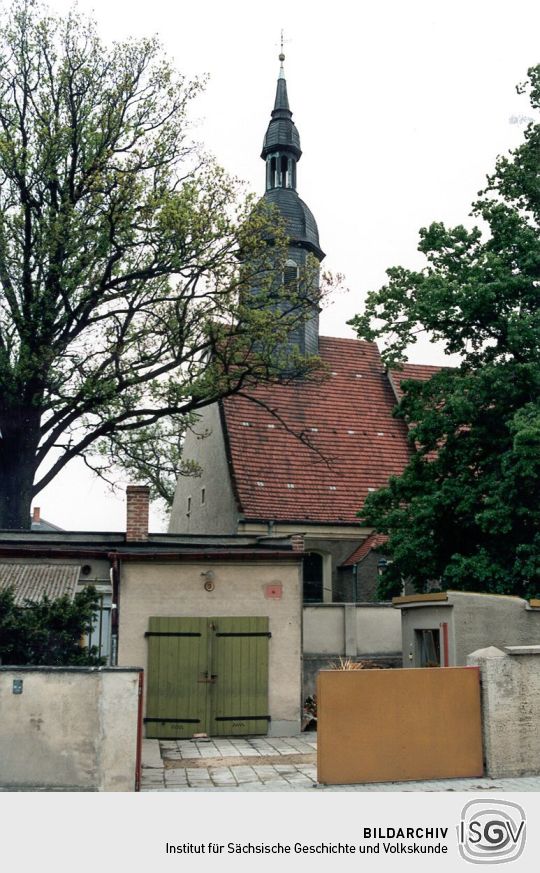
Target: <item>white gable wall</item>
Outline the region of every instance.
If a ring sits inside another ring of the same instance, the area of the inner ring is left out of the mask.
[[[201,466],[201,473],[197,476],[179,476],[169,524],[169,533],[222,534],[237,534],[238,511],[232,487],[218,404],[214,404],[203,411],[199,420],[192,430],[186,436],[184,451],[184,459],[193,461]]]

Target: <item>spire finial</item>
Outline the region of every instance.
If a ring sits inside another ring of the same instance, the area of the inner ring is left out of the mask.
[[[280,51],[279,57],[280,63],[280,67],[279,78],[285,79],[284,68],[283,63],[285,59],[284,48],[284,32],[281,28]]]

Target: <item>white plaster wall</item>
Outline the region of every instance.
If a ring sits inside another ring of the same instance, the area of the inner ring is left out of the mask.
[[[381,606],[361,607],[356,609],[357,641],[359,653],[382,654],[400,652],[402,647],[401,624],[399,612],[391,607]]]
[[[99,791],[132,791],[134,787],[135,767],[137,748],[137,732],[139,697],[139,671],[112,671],[101,676],[99,716],[99,764],[100,780]]]
[[[540,687],[540,646],[535,654],[509,655],[493,646],[473,652],[467,659],[468,665],[480,667],[482,687],[482,715],[485,759],[487,775],[498,778],[540,773]]]
[[[328,605],[324,605],[303,608],[303,654],[344,654],[345,648],[344,610],[341,605]]]
[[[301,707],[301,596],[300,564],[296,560],[288,562],[186,563],[126,563],[122,564],[119,625],[119,664],[137,664],[147,669],[147,642],[144,635],[151,617],[268,616],[271,636],[269,643],[269,708],[271,717],[270,732],[275,735],[296,733],[300,729]],[[282,599],[276,600],[265,598],[265,585],[282,584]],[[206,593],[201,573],[208,570],[213,572],[214,591]]]
[[[196,462],[200,467],[200,476],[180,476],[176,488],[169,524],[169,533],[222,534],[236,534],[238,513],[230,476],[218,403],[204,409],[199,420],[186,435],[183,451],[184,459]],[[189,516],[187,512],[188,496],[192,497]],[[204,488],[204,500],[202,504],[202,492]]]
[[[0,667],[0,785],[7,787],[111,791],[134,791],[137,741],[138,687],[139,671],[116,671],[112,668],[21,668]],[[13,679],[23,679],[23,694],[13,694]]]
[[[303,650],[305,655],[325,654],[342,655],[346,654],[346,640],[345,613],[347,609],[355,609],[356,651],[357,655],[379,655],[399,652],[401,648],[401,620],[399,611],[383,605],[356,606],[347,604],[336,604],[328,605],[323,604],[315,606],[306,606],[303,610]]]

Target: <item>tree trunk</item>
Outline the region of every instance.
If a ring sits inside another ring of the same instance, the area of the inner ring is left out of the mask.
[[[33,496],[33,483],[36,470],[36,450],[39,439],[39,416],[34,409],[24,412],[21,409],[0,415],[0,529],[29,530],[31,526],[31,504]]]

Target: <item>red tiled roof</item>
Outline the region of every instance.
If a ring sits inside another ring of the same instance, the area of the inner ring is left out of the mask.
[[[364,541],[340,566],[351,566],[358,563],[368,555],[370,551],[388,542],[388,535],[372,532]]]
[[[375,344],[353,339],[320,337],[320,355],[330,371],[329,378],[321,383],[304,381],[282,386],[260,386],[252,390],[252,396],[266,404],[280,416],[294,433],[290,433],[270,412],[245,397],[235,396],[222,401],[234,485],[244,518],[341,523],[358,523],[357,514],[368,492],[383,486],[391,475],[401,473],[410,456],[406,424],[392,417],[395,398]],[[317,451],[313,451],[294,436],[301,431]]]
[[[436,373],[443,368],[439,366],[405,363],[401,370],[389,370],[388,373],[390,381],[397,399],[399,401],[403,395],[401,388],[401,382],[407,380],[427,381]]]

